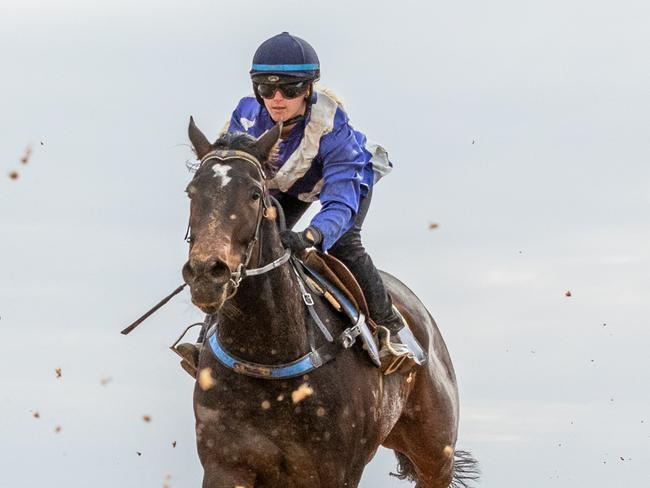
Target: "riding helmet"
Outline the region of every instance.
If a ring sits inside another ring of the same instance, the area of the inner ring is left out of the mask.
[[[283,32],[266,40],[259,46],[254,55],[250,75],[254,82],[261,83],[276,83],[290,80],[297,82],[296,78],[308,81],[317,81],[320,76],[320,66],[319,59],[313,47],[306,41],[287,32]]]

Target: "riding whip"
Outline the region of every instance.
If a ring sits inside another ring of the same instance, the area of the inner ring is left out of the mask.
[[[128,334],[145,320],[169,301],[169,300],[182,291],[182,289],[188,284],[184,283],[178,287],[170,294],[163,299],[157,304],[147,312],[130,325],[120,332],[121,334],[126,335]]]

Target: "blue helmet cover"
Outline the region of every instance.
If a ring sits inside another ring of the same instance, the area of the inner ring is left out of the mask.
[[[257,81],[268,81],[277,82],[279,77],[290,77],[316,81],[320,76],[320,62],[315,50],[308,42],[287,32],[283,32],[266,40],[259,46],[254,55],[250,75]]]

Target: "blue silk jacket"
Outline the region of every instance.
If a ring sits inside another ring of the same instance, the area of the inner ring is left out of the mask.
[[[393,167],[384,148],[368,141],[363,133],[354,130],[350,125],[347,115],[332,92],[314,90],[310,109],[303,121],[297,124],[280,144],[276,165],[278,172],[268,185],[272,192],[284,192],[307,202],[320,200],[321,209],[310,223],[321,232],[323,239],[321,246],[325,252],[353,225],[360,201],[379,178],[388,173]],[[257,138],[275,125],[265,107],[259,104],[254,96],[242,98],[233,113],[227,127],[227,132],[245,132]]]

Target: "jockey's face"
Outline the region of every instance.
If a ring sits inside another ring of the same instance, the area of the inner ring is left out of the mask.
[[[285,98],[281,91],[282,90],[276,90],[272,98],[268,99],[263,99],[265,106],[274,122],[284,121],[296,116],[304,114],[307,106],[306,99],[310,92],[309,90],[295,98]]]

